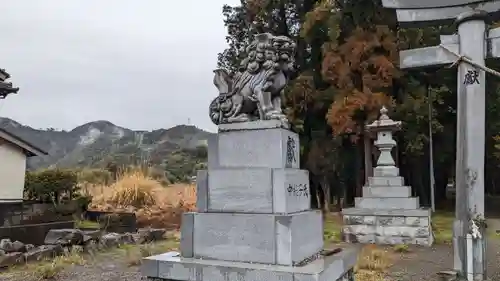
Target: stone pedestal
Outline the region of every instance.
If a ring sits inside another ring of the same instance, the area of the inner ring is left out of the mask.
[[[363,187],[363,197],[355,198],[355,208],[347,208],[342,211],[344,220],[343,235],[345,241],[355,243],[398,244],[416,244],[420,245],[431,246],[433,242],[433,238],[431,226],[431,213],[430,209],[420,209],[418,197],[411,197],[411,187],[404,185],[402,177],[396,176],[382,176],[370,178],[368,186]]]
[[[211,281],[236,280],[244,281],[295,280],[353,280],[353,268],[357,259],[357,249],[345,249],[328,257],[322,256],[323,244],[323,222],[321,212],[311,210],[308,171],[299,169],[300,160],[298,135],[287,129],[287,125],[279,121],[257,121],[253,122],[221,125],[217,136],[209,140],[209,161],[208,170],[197,172],[197,206],[198,212],[184,213],[181,229],[181,244],[180,253],[174,252],[146,258],[142,265],[142,273],[149,278],[194,281],[207,280]]]
[[[411,197],[411,187],[404,184],[404,180],[399,174],[399,170],[396,166],[390,152],[396,144],[392,137],[392,131],[399,129],[401,123],[389,119],[386,108],[382,108],[380,118],[366,127],[377,134],[377,139],[374,144],[381,151],[373,177],[368,178],[368,185],[363,187],[363,196],[355,199],[355,208],[347,208],[342,211],[344,220],[343,233],[344,240],[348,242],[359,243],[393,244],[414,244],[431,246],[433,242],[433,236],[431,226],[431,210],[419,208],[419,197]]]

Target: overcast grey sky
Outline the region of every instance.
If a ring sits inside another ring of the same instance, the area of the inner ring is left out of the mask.
[[[52,127],[69,130],[88,121],[107,120],[124,127],[147,130],[172,127],[178,124],[186,124],[189,118],[193,124],[201,128],[213,131],[215,127],[208,118],[208,104],[218,94],[212,83],[217,54],[226,47],[224,26],[221,11],[223,4],[238,4],[239,0],[26,0],[21,0],[2,5],[0,52],[0,68],[5,68],[13,77],[9,80],[21,89],[18,95],[12,95],[0,102],[0,115],[36,128]]]

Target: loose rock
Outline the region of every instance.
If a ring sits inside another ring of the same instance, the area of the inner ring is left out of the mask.
[[[109,233],[105,234],[101,237],[100,242],[101,246],[105,248],[116,247],[117,247],[120,245],[121,239],[121,235],[117,233]]]
[[[83,245],[86,241],[91,240],[89,236],[85,237],[84,233],[78,229],[51,229],[47,234],[45,238],[44,243],[50,245],[57,245],[59,244],[64,246],[77,245]]]
[[[26,244],[25,247],[27,252],[28,252],[34,249],[36,247],[32,244]]]
[[[137,231],[138,236],[138,240],[137,242],[141,244],[148,243],[155,241],[157,241],[162,240],[165,234],[166,230],[164,229],[144,228],[142,228]]]
[[[7,239],[1,239],[0,242],[0,249],[6,252],[7,253],[14,252],[14,248],[12,243],[10,239],[6,238]]]
[[[58,245],[45,245],[37,247],[36,247],[25,253],[24,254],[24,259],[29,262],[32,261],[39,261],[41,260],[53,258],[63,252],[63,250],[62,246]]]
[[[24,258],[23,253],[19,252],[10,252],[12,253],[7,253],[4,255],[0,256],[0,268],[5,267],[11,266],[16,264],[24,262]]]
[[[17,240],[12,243],[13,251],[14,252],[26,252],[26,248],[25,244]]]
[[[95,241],[99,240],[99,239],[102,235],[102,231],[100,230],[87,230],[83,231],[84,235],[90,237],[90,240],[94,240]]]

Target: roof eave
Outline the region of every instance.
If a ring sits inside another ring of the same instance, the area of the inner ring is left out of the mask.
[[[9,143],[13,144],[18,147],[21,148],[27,157],[40,156],[48,155],[48,152],[33,145],[19,137],[11,133],[0,128],[0,138],[6,139]]]

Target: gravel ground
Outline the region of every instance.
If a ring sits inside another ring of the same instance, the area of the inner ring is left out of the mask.
[[[453,251],[451,245],[436,245],[431,248],[417,247],[410,247],[410,253],[402,254],[400,258],[389,270],[388,276],[390,280],[399,281],[438,281],[437,272],[451,270],[453,267]],[[488,267],[487,268],[487,275],[490,280],[500,280],[500,251],[500,240],[496,238],[492,239],[488,239],[487,256]]]
[[[435,273],[445,270],[451,270],[453,261],[452,247],[447,245],[437,245],[431,248],[421,247],[410,247],[410,252],[403,254],[397,254],[394,265],[388,270],[387,281],[439,281]],[[135,281],[144,280],[140,275],[138,266],[131,266],[127,265],[123,256],[107,254],[102,254],[95,257],[84,266],[73,266],[66,269],[55,278],[56,281]],[[500,280],[500,269],[497,264],[500,264],[500,240],[491,238],[488,242],[488,277],[492,280]],[[17,271],[12,273],[0,273],[0,281],[36,281],[40,280],[33,272],[25,271]],[[374,280],[356,280],[359,281],[376,281]]]
[[[95,256],[93,260],[89,261],[83,266],[69,266],[54,279],[56,281],[137,281],[142,280],[141,275],[137,266],[131,266],[127,265],[123,256],[100,254],[102,255]],[[0,273],[0,281],[38,281],[41,279],[31,270],[23,272],[19,270],[11,273]]]

